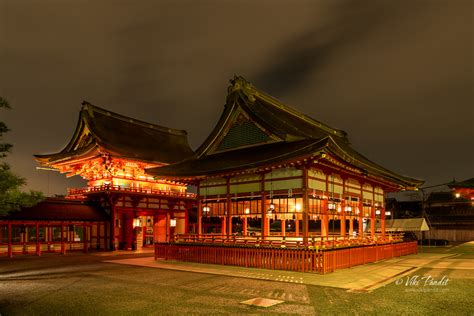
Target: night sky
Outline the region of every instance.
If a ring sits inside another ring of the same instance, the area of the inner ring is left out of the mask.
[[[37,170],[32,155],[59,151],[73,136],[82,99],[122,114],[165,126],[187,130],[191,147],[196,149],[214,127],[223,109],[228,82],[235,74],[243,76],[259,88],[316,119],[347,132],[355,149],[381,165],[402,174],[426,180],[431,185],[474,177],[474,137],[473,2],[468,0],[410,1],[221,1],[128,1],[0,0],[0,95],[9,100],[13,110],[0,112],[0,120],[5,121],[12,130],[5,139],[14,144],[13,153],[8,160],[17,173],[27,178],[28,188],[41,190],[48,194],[65,194],[67,186],[81,186],[81,180],[68,179],[57,173]]]

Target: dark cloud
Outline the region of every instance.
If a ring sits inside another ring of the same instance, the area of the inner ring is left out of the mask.
[[[435,183],[471,177],[474,158],[472,142],[473,80],[472,2],[459,0],[371,1],[284,1],[139,1],[68,1],[0,0],[0,94],[10,100],[14,110],[0,112],[0,119],[13,129],[7,137],[15,146],[10,161],[17,172],[28,178],[30,187],[51,192],[64,192],[66,187],[80,184],[55,173],[49,175],[35,170],[32,154],[59,151],[72,135],[81,101],[85,100],[123,114],[167,126],[188,130],[191,145],[196,148],[212,129],[223,108],[228,80],[235,74],[242,75],[267,92],[317,119],[347,131],[354,147],[373,160],[395,171]]]

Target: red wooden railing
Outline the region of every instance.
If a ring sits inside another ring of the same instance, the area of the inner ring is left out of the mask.
[[[106,185],[98,186],[93,187],[83,188],[68,189],[68,195],[80,195],[97,192],[106,192],[104,191],[114,192],[135,193],[150,194],[162,196],[178,197],[191,198],[195,198],[197,195],[193,193],[185,192],[178,192],[163,190],[156,190],[140,188],[125,188],[120,186]]]
[[[417,242],[408,242],[392,244],[363,246],[341,249],[322,250],[310,247],[294,248],[284,248],[280,246],[259,244],[253,245],[218,244],[176,243],[167,244],[155,243],[155,259],[176,260],[188,262],[228,265],[247,267],[307,272],[326,273],[340,269],[399,256],[418,253]]]
[[[254,247],[250,248],[242,247],[216,246],[204,246],[191,244],[187,245],[177,244],[157,244],[155,246],[155,259],[162,258],[166,260],[177,260],[181,261],[214,264],[229,265],[245,267],[259,268],[307,272],[318,272],[322,271],[322,253],[315,250],[307,249],[292,249],[264,247],[260,248]]]

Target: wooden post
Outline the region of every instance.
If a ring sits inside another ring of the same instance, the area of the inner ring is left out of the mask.
[[[243,218],[243,236],[246,237],[247,235],[247,218],[245,215]]]
[[[364,234],[363,229],[363,221],[364,211],[362,199],[363,199],[363,192],[361,195],[361,199],[359,202],[359,210],[358,223],[359,227],[358,228],[359,234],[359,238],[362,238]]]
[[[262,216],[261,222],[262,220],[261,227],[261,231],[262,239],[266,239],[269,234],[269,220],[267,217],[266,203],[265,184],[265,175],[263,172],[261,175],[261,218]]]
[[[199,181],[197,185],[198,202],[197,217],[197,232],[199,238],[202,234],[202,205],[201,186],[201,181]]]
[[[224,217],[222,217],[221,222],[221,233],[222,237],[225,237],[226,235],[226,225],[227,219],[224,215]]]
[[[303,171],[303,198],[302,196],[303,203],[302,222],[303,228],[302,226],[303,236],[303,245],[307,245],[308,241],[309,231],[309,223],[308,219],[309,205],[308,189],[309,185],[308,176],[308,171],[307,166],[304,166]]]
[[[328,228],[329,224],[328,215],[328,199],[326,198],[322,200],[322,208],[321,227],[321,238],[322,240],[328,237]]]
[[[386,237],[385,236],[385,207],[384,207],[382,208],[381,209],[381,230],[382,238]]]
[[[353,237],[353,219],[352,214],[349,218],[349,236],[348,236],[349,238]]]
[[[231,237],[232,235],[232,201],[230,193],[230,177],[227,177],[226,179],[227,195],[227,217],[227,237]]]
[[[83,227],[83,243],[84,247],[83,248],[83,252],[86,253],[88,252],[88,233],[87,235],[88,228],[85,224]]]
[[[66,249],[64,239],[64,223],[61,223],[61,254],[66,254]]]
[[[286,235],[286,222],[284,218],[282,218],[281,221],[281,234],[284,238]]]
[[[371,207],[371,239],[374,239],[375,233],[375,207],[373,204]]]
[[[373,190],[372,194],[372,198],[371,215],[371,239],[374,239],[375,233],[375,188],[372,184],[372,190]]]
[[[296,215],[295,224],[295,231],[296,237],[299,237],[299,220],[298,215]]]
[[[39,256],[41,255],[41,245],[39,241],[39,223],[36,223],[36,255]]]
[[[110,236],[110,250],[113,251],[117,250],[116,247],[116,220],[117,222],[115,207],[115,202],[113,198],[109,197],[110,210],[111,214]]]
[[[171,230],[170,223],[171,217],[169,211],[167,211],[166,214],[166,241],[169,243],[173,242],[172,241],[171,234]]]
[[[12,235],[12,227],[10,222],[8,222],[8,257],[13,257],[12,246],[11,233]]]
[[[341,199],[341,207],[340,226],[340,233],[341,237],[345,238],[346,234],[346,208],[345,191],[345,178],[343,178],[342,192]]]

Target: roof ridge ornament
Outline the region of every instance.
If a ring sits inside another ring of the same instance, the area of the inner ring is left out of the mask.
[[[244,78],[241,76],[234,75],[233,79],[229,80],[231,84],[228,89],[228,93],[229,95],[234,92],[239,91],[246,95],[248,97],[249,101],[253,102],[256,100],[255,96],[259,94],[256,88],[249,82]]]

